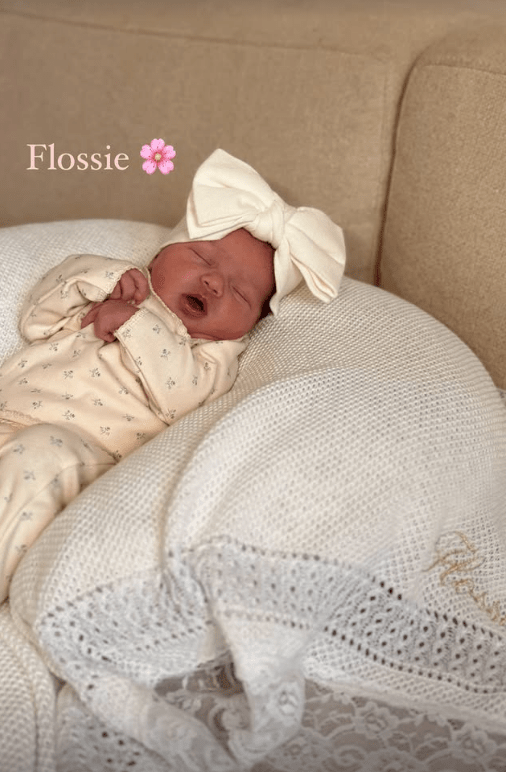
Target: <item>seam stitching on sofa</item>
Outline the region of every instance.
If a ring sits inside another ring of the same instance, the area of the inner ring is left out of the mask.
[[[154,36],[160,38],[188,41],[204,42],[218,44],[234,45],[238,47],[249,46],[253,48],[286,50],[293,51],[310,51],[335,53],[377,62],[384,65],[386,60],[376,55],[351,51],[326,45],[322,45],[318,42],[310,46],[299,44],[280,45],[279,43],[270,43],[263,41],[254,41],[192,35],[183,32],[175,33],[169,30],[161,31],[146,29],[139,27],[129,29],[124,27],[119,28],[112,26],[84,21],[77,21],[70,19],[61,19],[54,17],[48,17],[14,11],[0,10],[0,14],[4,16],[18,17],[23,19],[51,23],[56,23],[78,28],[100,30],[121,34]]]
[[[473,70],[477,72],[484,72],[493,75],[506,75],[506,62],[504,70],[495,69],[483,61],[478,60],[472,64],[467,61],[457,59],[451,60],[427,62],[422,64],[416,65],[412,72],[420,71],[424,69],[441,67],[440,68],[454,69]]]

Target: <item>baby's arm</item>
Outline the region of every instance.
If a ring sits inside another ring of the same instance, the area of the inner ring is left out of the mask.
[[[210,342],[194,344],[189,336],[179,334],[177,317],[162,319],[147,309],[142,308],[114,333],[121,346],[122,360],[126,367],[138,377],[148,397],[151,410],[168,425],[195,408],[220,396],[230,389],[237,374],[237,358],[246,346],[245,342],[231,341]]]
[[[93,255],[72,255],[59,265],[49,271],[36,286],[23,305],[21,314],[20,331],[27,340],[32,341],[49,337],[65,327],[69,320],[75,317],[91,302],[101,302],[115,290],[123,275],[133,269],[140,273],[130,262]]]

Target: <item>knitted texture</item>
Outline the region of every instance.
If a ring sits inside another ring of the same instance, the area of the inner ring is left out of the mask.
[[[7,772],[55,772],[55,685],[50,674],[34,648],[16,628],[10,615],[8,603],[4,603],[0,609],[0,770]]]
[[[67,683],[58,701],[60,770],[89,769],[102,733],[113,760],[107,768],[120,770],[145,753],[147,770],[246,770],[274,752],[298,732],[304,713],[307,678],[318,684],[357,684],[405,706],[430,706],[433,713],[473,722],[483,732],[505,732],[506,620],[506,414],[497,391],[478,359],[448,330],[418,309],[376,288],[344,278],[338,299],[324,307],[302,287],[283,301],[278,319],[266,318],[254,332],[232,391],[173,425],[88,488],[53,523],[24,558],[11,586],[11,611],[17,627],[32,641],[51,670]],[[217,703],[198,691],[198,707],[181,697],[181,684],[214,667],[226,688]]]

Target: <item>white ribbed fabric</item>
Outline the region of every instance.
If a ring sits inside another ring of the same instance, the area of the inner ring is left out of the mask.
[[[56,674],[67,682],[58,701],[58,772],[135,768],[143,770],[260,770],[262,759],[283,759],[278,750],[298,734],[304,713],[306,678],[331,690],[332,684],[353,685],[410,710],[417,706],[442,722],[459,719],[470,737],[482,739],[490,759],[499,747],[491,738],[493,731],[506,734],[506,648],[503,640],[506,617],[506,414],[499,395],[479,361],[451,332],[417,309],[380,290],[344,278],[338,299],[324,307],[303,286],[282,301],[279,318],[266,318],[255,331],[231,393],[179,421],[91,486],[53,522],[22,562],[10,589],[12,618]],[[208,676],[212,664],[222,691],[212,696]],[[377,750],[373,769],[385,769],[386,755]],[[125,240],[119,235],[114,256],[122,256]]]

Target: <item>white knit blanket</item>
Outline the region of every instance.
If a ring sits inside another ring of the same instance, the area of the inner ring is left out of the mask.
[[[93,760],[110,752],[114,771],[141,757],[140,770],[247,770],[297,732],[304,707],[305,682],[358,684],[402,704],[431,706],[443,715],[469,718],[486,731],[506,731],[506,514],[506,413],[494,385],[474,355],[448,330],[414,307],[379,290],[345,278],[338,299],[325,307],[301,289],[284,300],[279,318],[263,320],[242,360],[238,379],[231,393],[178,422],[93,484],[57,518],[22,562],[11,589],[11,612],[16,628],[65,684],[56,703],[59,771],[96,770]],[[223,694],[212,698],[201,673],[212,664]],[[0,704],[0,721],[11,706]]]

